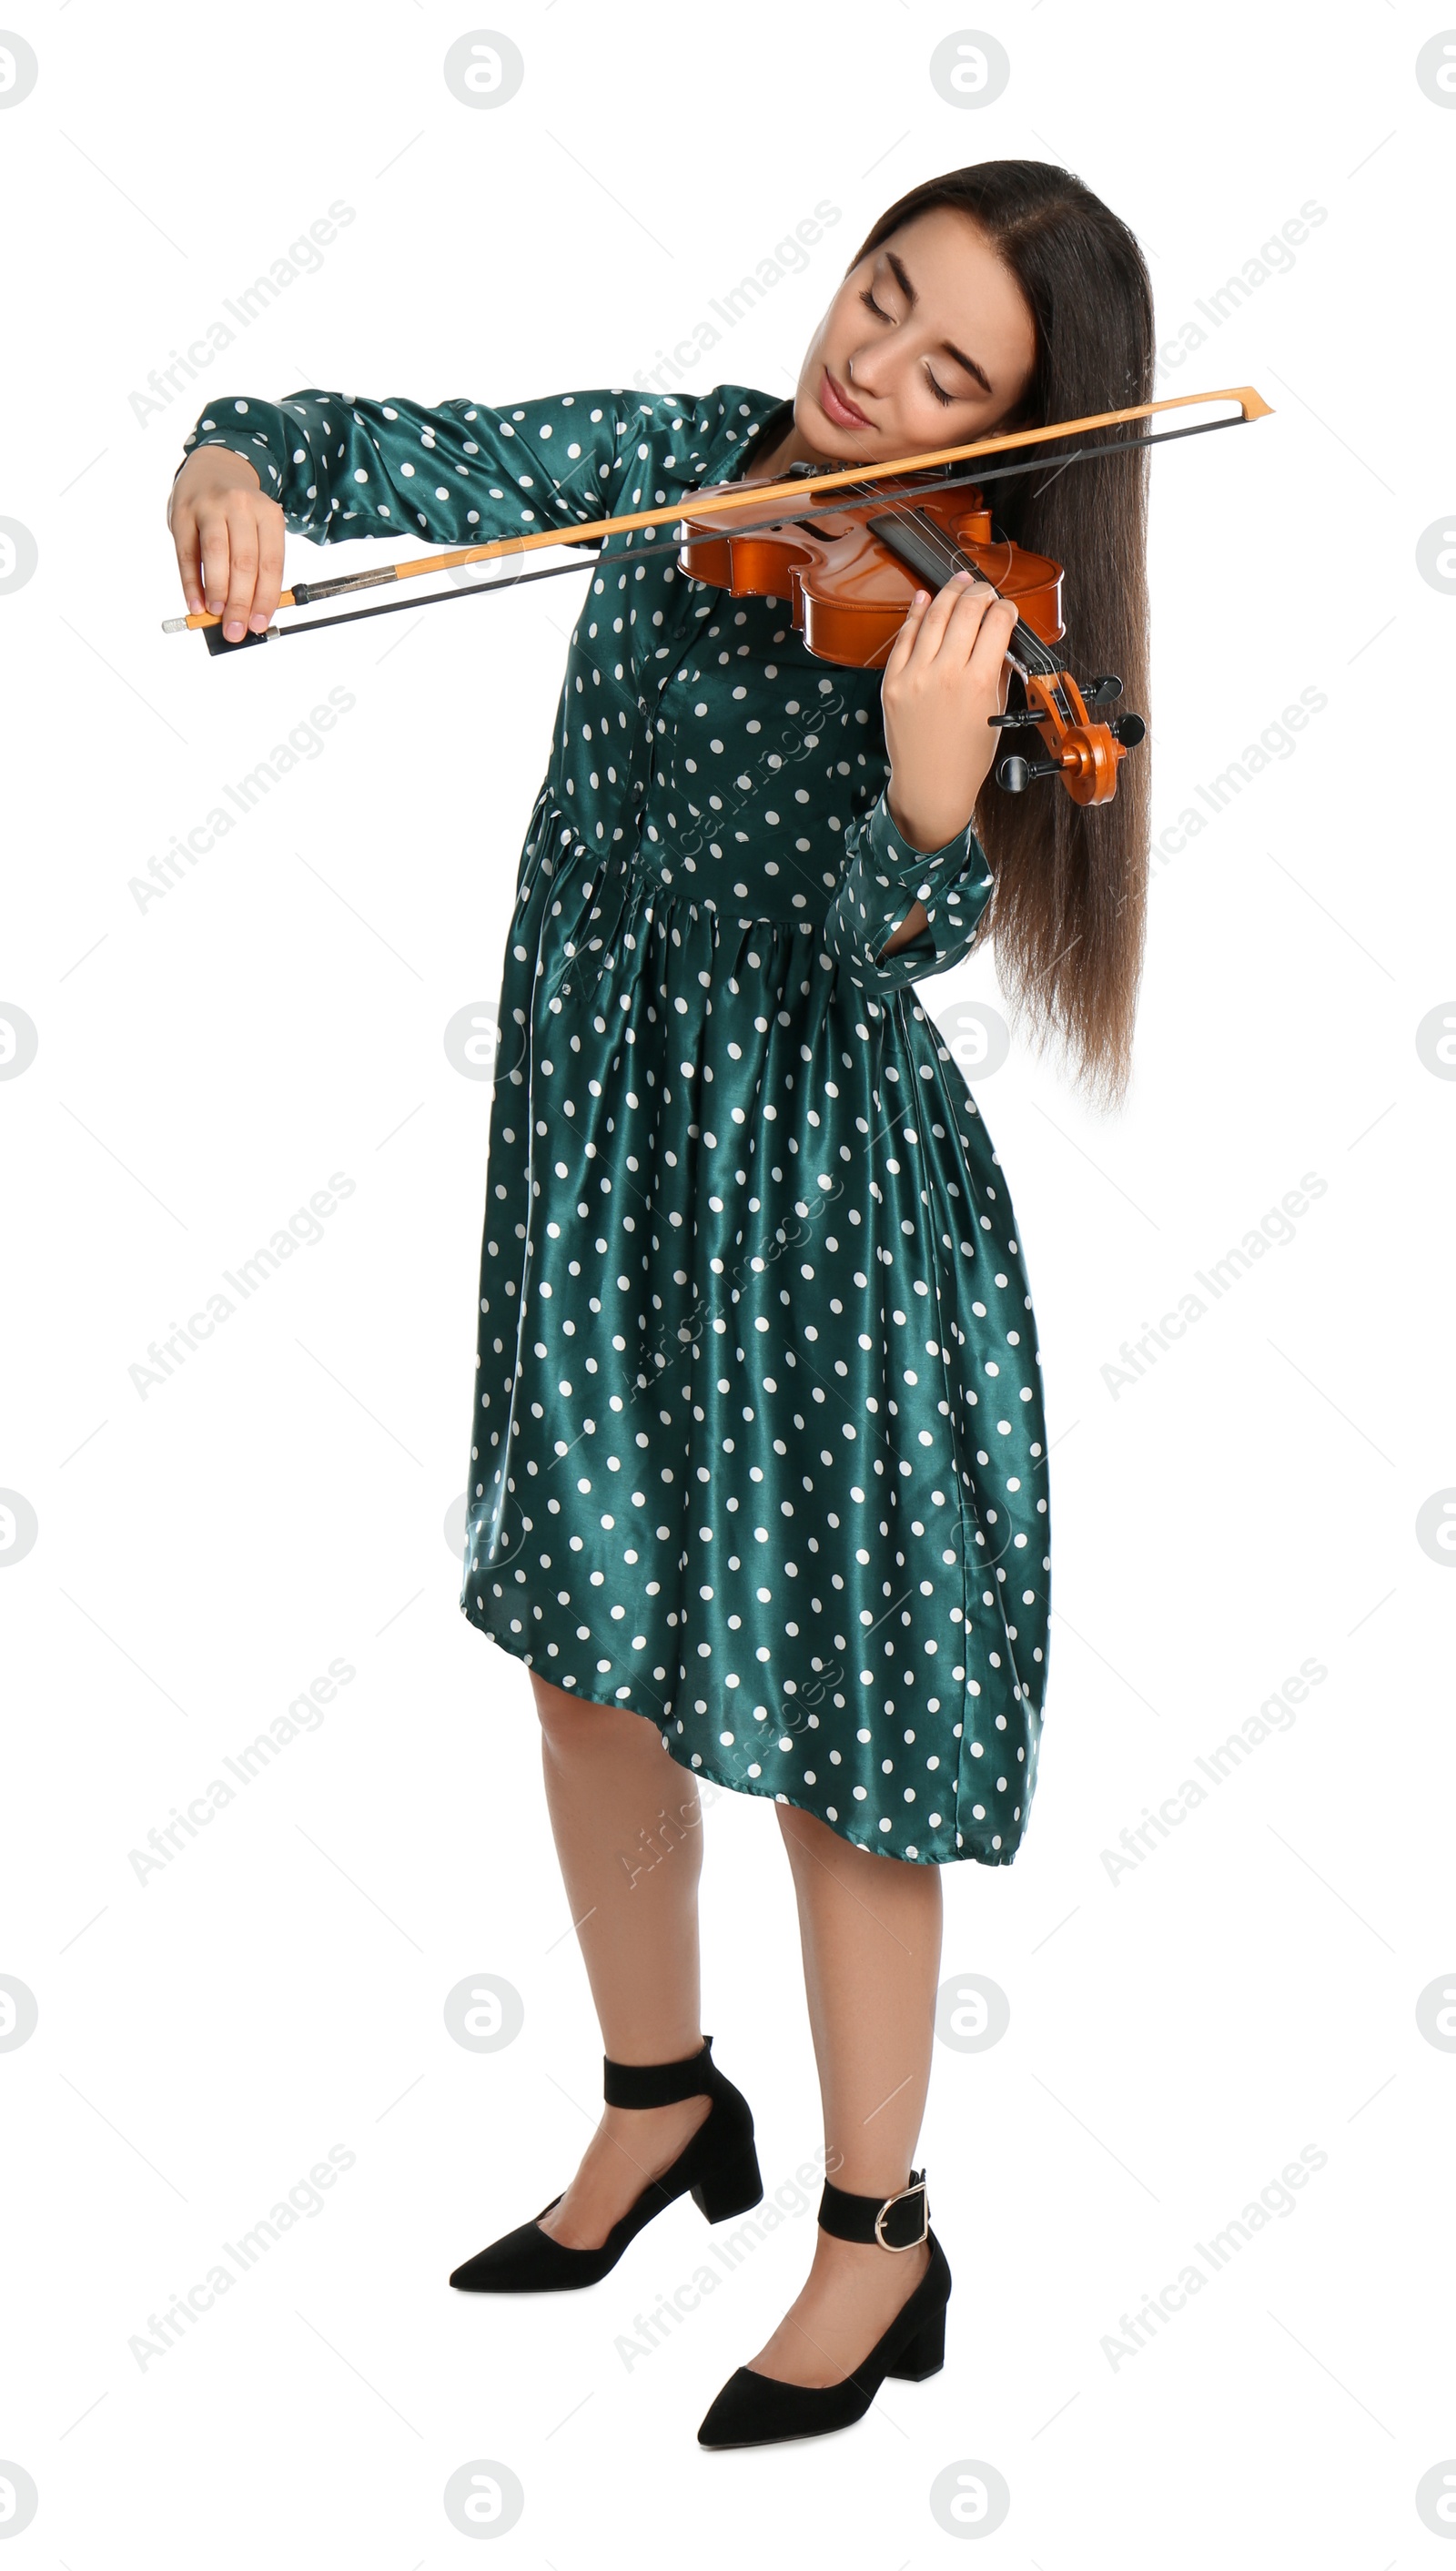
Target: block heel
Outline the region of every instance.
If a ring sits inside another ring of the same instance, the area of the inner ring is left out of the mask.
[[[710,2224],[718,2224],[746,2213],[762,2200],[764,2189],[751,2130],[711,2168],[706,2170],[690,2190],[695,2203]]]
[[[945,2312],[944,2307],[905,2346],[885,2369],[887,2376],[914,2382],[925,2380],[943,2367],[945,2344]]]

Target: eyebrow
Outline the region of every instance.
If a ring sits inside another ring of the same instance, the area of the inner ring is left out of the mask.
[[[983,368],[976,361],[947,340],[941,343],[946,353],[976,381],[987,395],[991,394],[992,386]],[[889,266],[909,306],[913,308],[919,298],[897,254],[888,250],[885,255]]]

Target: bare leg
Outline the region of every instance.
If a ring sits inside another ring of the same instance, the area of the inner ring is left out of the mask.
[[[541,1723],[546,1794],[556,1847],[608,2058],[645,2065],[685,2059],[702,2046],[697,1893],[701,1869],[702,1819],[697,1781],[667,1757],[655,1728],[643,1715],[584,1702],[531,1674]],[[709,2099],[702,2096],[663,2108],[630,2111],[609,2106],[562,2201],[541,2219],[543,2228],[567,2248],[597,2248],[648,2183],[672,2164],[711,2109]]]
[[[940,1868],[867,1853],[846,1841],[813,1816],[781,1804],[777,1811],[795,1884],[808,2004],[823,2103],[827,2172],[837,2186],[853,2193],[886,2196],[907,2185],[928,2091],[942,1920]],[[923,2275],[930,2259],[925,2246],[901,2253],[846,2243],[816,2231],[812,2269],[801,2294],[751,2366],[781,2380],[820,2386],[841,2380],[867,2355]]]

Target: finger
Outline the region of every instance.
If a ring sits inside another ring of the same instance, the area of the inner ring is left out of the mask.
[[[914,593],[903,623],[895,638],[884,667],[884,677],[897,676],[908,661],[925,612],[931,603],[929,591],[917,588]]]
[[[1004,711],[1009,670],[1005,657],[1017,622],[1017,612],[1012,602],[998,598],[988,605],[981,618],[967,657],[967,675],[973,686],[983,685],[999,695],[1001,710]]]
[[[178,510],[173,528],[179,573],[189,614],[201,612],[203,604],[203,579],[199,531],[195,513],[186,506]]]
[[[961,667],[969,665],[979,637],[989,619],[997,617],[997,631],[1008,637],[1016,622],[1016,611],[987,583],[978,583],[962,590],[951,613],[941,648],[951,662]]]
[[[916,657],[923,665],[938,655],[952,617],[963,599],[973,596],[978,587],[983,588],[969,573],[957,572],[936,594],[922,620],[916,640]]]
[[[258,575],[249,622],[251,630],[260,632],[265,629],[277,607],[282,584],[284,553],[284,530],[280,512],[270,506],[262,514],[258,535]]]
[[[203,569],[204,596],[208,612],[221,615],[226,603],[229,588],[231,555],[229,527],[226,512],[218,501],[210,500],[197,512]]]
[[[258,564],[256,521],[250,509],[236,504],[241,495],[229,495],[235,503],[228,511],[230,571],[224,618],[224,638],[231,642],[243,639],[252,607]]]

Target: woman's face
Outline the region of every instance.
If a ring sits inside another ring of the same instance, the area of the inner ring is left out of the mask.
[[[907,224],[856,264],[844,281],[808,347],[794,398],[795,437],[817,457],[865,463],[969,442],[996,429],[1015,408],[1031,381],[1036,357],[1035,323],[1019,286],[972,220],[953,209],[939,206]]]

